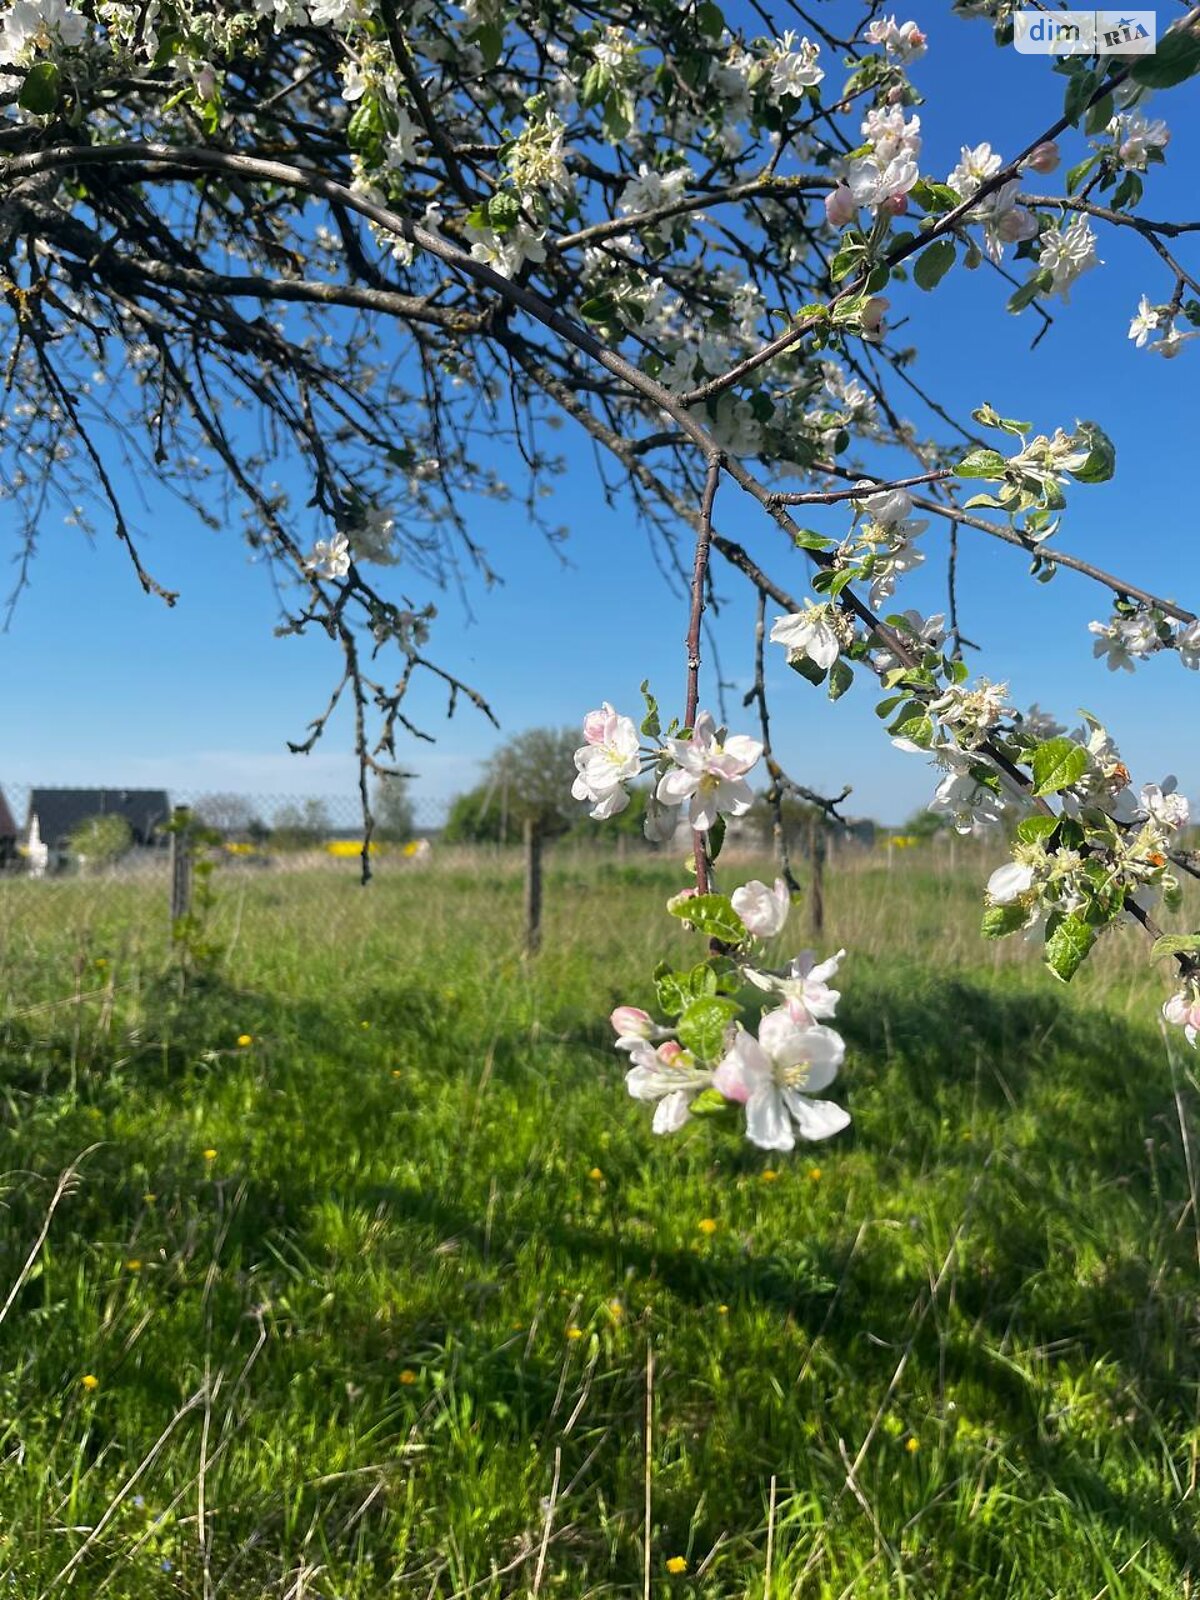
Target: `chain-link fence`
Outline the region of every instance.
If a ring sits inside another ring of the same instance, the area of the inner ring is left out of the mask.
[[[419,878],[436,891],[469,881],[496,893],[523,894],[526,943],[536,945],[544,870],[553,896],[556,878],[581,872],[592,883],[614,869],[636,872],[656,859],[676,866],[691,855],[691,831],[682,815],[677,839],[656,847],[645,842],[636,809],[605,824],[589,823],[581,806],[578,820],[533,828],[515,798],[501,790],[476,790],[453,803],[411,795],[403,785],[381,786],[371,795],[376,824],[367,855],[377,916],[361,899],[364,831],[357,795],[264,795],[211,790],[25,787],[6,785],[0,792],[0,951],[43,952],[60,943],[64,954],[107,937],[133,938],[143,948],[163,948],[184,927],[205,923],[216,940],[232,938],[244,917],[298,941],[318,939],[344,915],[384,922],[410,897],[403,885]],[[822,868],[833,865],[855,871],[918,841],[877,835],[871,824],[839,825],[798,813],[786,839],[792,860],[819,905]],[[773,817],[764,802],[746,817],[731,820],[725,845],[726,865],[752,863],[757,874],[772,871]]]

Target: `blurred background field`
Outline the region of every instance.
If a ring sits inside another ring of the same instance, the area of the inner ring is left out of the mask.
[[[711,1120],[663,1142],[625,1093],[606,1015],[617,1001],[647,1004],[653,962],[696,947],[661,909],[679,882],[677,861],[559,842],[547,850],[542,952],[523,957],[521,852],[438,846],[359,885],[351,861],[271,873],[226,863],[213,874],[212,968],[180,983],[160,878],[0,879],[0,978],[3,994],[0,1579],[14,1595],[369,1597],[643,1594],[691,1596],[1181,1596],[1197,1583],[1200,1408],[1194,1058],[1157,1029],[1167,982],[1136,930],[1116,932],[1068,990],[1043,971],[1031,945],[979,940],[980,887],[998,852],[959,841],[835,851],[826,871],[823,954],[845,945],[840,1018],[849,1053],[839,1088],[855,1124],[833,1143],[770,1158]],[[765,857],[733,859],[729,882],[772,872]],[[785,950],[806,942],[800,902]]]

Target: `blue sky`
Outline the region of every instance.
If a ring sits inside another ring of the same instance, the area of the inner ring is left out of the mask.
[[[351,794],[354,772],[348,727],[336,723],[312,757],[292,757],[285,748],[323,704],[339,663],[324,639],[275,639],[276,604],[268,574],[231,530],[218,536],[154,491],[143,557],[159,579],[182,594],[173,612],[143,596],[118,544],[102,532],[92,546],[76,529],[48,523],[29,590],[0,642],[0,665],[8,690],[0,783],[163,784],[179,790]],[[1133,233],[1101,234],[1102,268],[1085,277],[1034,352],[1034,318],[1005,313],[1006,285],[990,273],[955,270],[932,297],[906,285],[892,291],[892,324],[905,317],[920,355],[913,376],[959,414],[984,400],[1047,431],[1085,417],[1101,422],[1118,446],[1118,475],[1110,484],[1073,490],[1060,545],[1192,607],[1200,597],[1193,470],[1200,347],[1170,362],[1134,350],[1125,333],[1141,292],[1164,301],[1172,288],[1166,270]],[[666,708],[682,698],[684,603],[666,587],[628,507],[604,505],[588,449],[567,427],[559,437],[568,463],[546,512],[572,529],[561,554],[530,530],[519,507],[479,503],[473,529],[505,583],[470,593],[470,616],[455,593],[413,595],[439,604],[433,654],[488,695],[504,727],[500,736],[467,707],[446,724],[442,696],[422,690],[415,706],[438,743],[404,748],[417,796],[437,802],[473,781],[478,762],[499,738],[535,724],[573,723],[602,698],[634,709],[640,680],[649,675]],[[966,529],[959,536],[962,629],[983,647],[971,668],[1010,682],[1017,705],[1036,700],[1066,721],[1083,705],[1106,719],[1139,781],[1174,770],[1193,799],[1200,797],[1200,762],[1192,732],[1200,680],[1169,654],[1149,661],[1131,678],[1093,660],[1087,621],[1108,614],[1102,590],[1064,571],[1047,587],[1030,581],[1023,555]],[[1007,155],[1055,119],[1063,85],[1042,61],[995,48],[987,25],[955,19],[939,6],[907,9],[930,34],[930,52],[912,71],[924,95],[922,168],[944,177],[962,144],[987,140]],[[874,716],[870,684],[861,682],[836,706],[785,669],[777,653],[771,674],[778,753],[792,774],[820,789],[854,784],[853,810],[897,823],[929,797],[934,779],[922,761],[893,751]],[[1154,101],[1173,130],[1167,167],[1151,168],[1144,210],[1153,217],[1193,218],[1200,157],[1200,92],[1195,81]],[[794,592],[803,592],[803,560],[755,510],[726,489],[718,502],[717,526],[755,551]],[[751,609],[733,574],[718,573],[723,673],[744,689],[752,666]],[[939,524],[925,534],[926,567],[901,590],[901,604],[944,610],[945,533]],[[1067,166],[1084,152],[1078,133],[1063,140]],[[1200,249],[1183,239],[1178,251],[1195,271]],[[1061,188],[1062,172],[1038,182],[1048,194]],[[711,660],[702,701],[715,700]]]

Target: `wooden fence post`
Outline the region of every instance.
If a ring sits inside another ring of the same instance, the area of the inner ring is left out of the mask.
[[[814,816],[809,823],[810,901],[810,931],[815,940],[824,932],[824,877],[825,855],[825,830],[822,823]]]
[[[542,885],[542,851],[543,837],[540,822],[532,817],[526,817],[524,824],[524,843],[525,865],[524,894],[525,942],[526,953],[533,955],[540,947],[541,937]]]
[[[172,930],[179,919],[190,912],[192,900],[193,862],[190,807],[176,806],[173,811],[173,827],[170,837],[170,901]]]

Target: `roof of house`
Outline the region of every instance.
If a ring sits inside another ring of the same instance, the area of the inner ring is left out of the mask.
[[[0,790],[0,839],[15,839],[18,830],[10,808],[2,790]]]
[[[167,792],[162,790],[132,789],[66,789],[36,788],[30,791],[26,827],[37,815],[40,837],[49,845],[65,841],[81,823],[98,816],[115,814],[125,817],[137,841],[146,842],[155,829],[166,823],[171,813]]]

